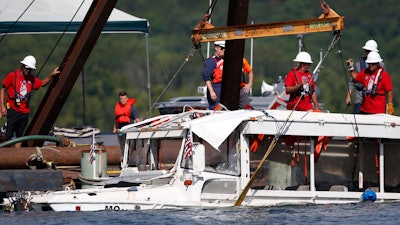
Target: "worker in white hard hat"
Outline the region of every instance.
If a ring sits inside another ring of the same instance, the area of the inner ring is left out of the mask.
[[[209,109],[214,109],[218,104],[220,100],[220,96],[222,84],[222,79],[223,67],[224,59],[223,61],[225,50],[225,41],[215,41],[214,44],[214,50],[215,50],[214,54],[205,61],[203,72],[203,80],[207,88],[207,98],[209,105]]]
[[[393,99],[392,82],[388,72],[383,69],[381,65],[383,61],[379,53],[375,51],[371,51],[368,55],[365,61],[369,66],[357,73],[355,70],[353,60],[351,59],[347,59],[346,62],[352,78],[363,86],[363,101],[360,110],[361,114],[376,114],[381,113],[394,114]]]
[[[346,99],[346,103],[348,106],[352,104],[351,94],[355,92],[353,113],[357,114],[361,113],[360,112],[361,105],[363,101],[362,89],[363,91],[363,85],[355,81],[354,82],[354,78],[349,80],[349,84],[348,86],[349,88]],[[358,62],[354,64],[354,69],[357,73],[364,69],[369,67],[368,66],[366,62],[365,63],[367,57],[370,52],[379,52],[378,47],[378,45],[376,41],[371,39],[371,40],[366,41],[366,42],[362,48],[364,51],[364,56],[362,56]],[[384,69],[385,69],[385,64],[382,62],[380,62],[380,66]]]
[[[298,53],[296,57],[293,61],[297,63],[295,67],[289,71],[286,76],[285,83],[285,89],[287,94],[290,94],[289,100],[287,103],[287,109],[293,110],[304,111],[309,111],[311,110],[320,111],[318,104],[317,96],[316,91],[316,85],[311,73],[309,70],[310,67],[313,62],[309,53],[303,51],[303,52]]]
[[[20,68],[11,72],[3,79],[0,94],[0,117],[7,116],[7,122],[5,140],[10,140],[14,135],[18,138],[23,136],[26,125],[27,127],[30,110],[29,102],[32,90],[37,90],[46,85],[52,80],[55,75],[59,74],[58,67],[53,70],[48,77],[42,80],[33,75],[33,71],[36,70],[36,60],[34,56],[28,54],[20,63]],[[17,143],[14,147],[21,147],[21,143]]]
[[[225,45],[225,41],[217,41],[213,43],[215,52],[213,56],[209,57],[205,62],[203,72],[203,80],[207,88],[207,98],[209,105],[209,109],[215,110],[220,101],[220,97],[222,84],[222,78],[224,61]],[[254,77],[252,69],[247,60],[243,57],[242,74],[242,78],[240,86],[241,87],[240,94],[239,104],[238,108],[251,108],[250,103],[250,99],[249,94],[251,90],[253,82],[253,77]],[[247,83],[246,80],[245,75],[247,75]]]

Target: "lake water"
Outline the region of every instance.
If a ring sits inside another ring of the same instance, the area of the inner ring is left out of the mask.
[[[295,225],[306,224],[399,224],[400,202],[390,203],[382,203],[362,202],[364,203],[338,205],[334,204],[320,205],[285,206],[273,207],[235,207],[219,209],[188,209],[133,211],[112,211],[90,212],[18,212],[4,213],[0,214],[0,224],[5,225],[10,225],[14,224],[23,225],[31,225],[36,224],[45,225],[55,224],[59,225],[70,224],[150,224],[192,225],[209,224],[215,225],[246,224],[291,224]]]

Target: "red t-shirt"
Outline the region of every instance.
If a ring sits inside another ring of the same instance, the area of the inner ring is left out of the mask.
[[[285,82],[285,86],[294,86],[298,84],[301,84],[303,79],[310,83],[314,90],[316,89],[316,85],[315,84],[312,80],[312,76],[310,72],[309,71],[303,72],[300,71],[296,69],[292,70],[290,70],[286,76]],[[300,101],[295,109],[296,110],[301,111],[305,111],[312,110],[313,108],[310,95],[306,94]],[[300,95],[292,94],[290,94],[290,97],[288,102],[287,103],[287,109],[288,109],[292,110],[300,97]]]
[[[385,70],[381,70],[381,79],[377,82],[376,94],[372,96],[368,94],[365,98],[361,106],[361,111],[367,113],[375,114],[380,113],[386,113],[386,93],[392,90],[392,82],[390,76]],[[372,73],[369,69],[365,69],[357,74],[356,81],[361,83],[370,90],[377,74],[378,70]]]
[[[37,90],[41,88],[42,84],[42,80],[41,80],[30,74],[28,76],[24,76],[21,71],[18,69],[9,73],[2,82],[3,87],[5,87],[7,92],[7,96],[6,100],[10,107],[16,111],[22,113],[29,113],[30,111],[29,102],[30,98],[30,94],[33,90]],[[20,99],[18,104],[16,98]]]

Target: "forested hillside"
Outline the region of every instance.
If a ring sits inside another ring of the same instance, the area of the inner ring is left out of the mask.
[[[120,90],[127,90],[129,95],[137,99],[137,106],[143,118],[149,110],[146,63],[146,46],[144,34],[102,34],[84,67],[85,81],[85,116],[83,108],[82,80],[78,79],[70,96],[63,108],[55,125],[63,127],[75,127],[90,125],[98,127],[103,131],[112,131],[114,119],[114,108]],[[202,56],[196,51],[187,63],[185,59],[193,46],[190,38],[191,30],[201,19],[207,10],[209,1],[205,0],[190,1],[186,0],[119,0],[117,8],[138,17],[149,19],[151,29],[149,38],[151,87],[151,102],[164,101],[176,96],[198,95],[196,87],[203,84],[201,75],[202,65],[202,57],[207,57],[207,44],[202,44]],[[393,80],[395,114],[400,115],[399,99],[400,93],[399,69],[395,66],[400,56],[398,49],[400,48],[399,26],[400,18],[398,2],[393,0],[382,1],[370,0],[359,1],[337,0],[326,0],[330,7],[345,18],[345,26],[340,42],[329,52],[321,70],[317,84],[321,91],[321,101],[330,112],[351,112],[350,107],[346,107],[345,100],[349,75],[343,60],[350,57],[356,60],[363,55],[362,46],[369,38],[378,41],[380,53]],[[26,54],[33,54],[38,59],[39,78],[44,78],[56,66],[61,62],[74,36],[65,34],[58,45],[56,44],[61,34],[51,35],[7,35],[0,43],[0,78],[3,79],[6,74],[19,66],[19,62]],[[296,36],[280,36],[276,37],[259,38],[254,40],[253,67],[255,78],[253,89],[255,95],[259,94],[262,80],[272,84],[280,76],[285,76],[293,65],[292,61],[298,50],[298,40]],[[316,18],[322,13],[319,0],[250,0],[248,23],[263,23]],[[319,60],[320,50],[326,52],[334,36],[331,32],[313,34],[306,34],[304,38],[305,47],[314,59],[313,69]],[[226,26],[229,0],[219,0],[212,15],[212,25],[217,26]],[[33,112],[47,88],[44,88],[34,93],[32,100]],[[250,59],[250,40],[246,40],[245,56]],[[160,95],[168,83],[172,83],[162,96]],[[157,115],[158,111],[152,110],[152,116]],[[177,70],[183,65],[182,70],[177,74]]]

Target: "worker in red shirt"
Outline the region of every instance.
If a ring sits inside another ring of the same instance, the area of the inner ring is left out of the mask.
[[[362,114],[374,114],[383,113],[394,114],[393,100],[392,83],[390,76],[387,71],[382,68],[381,63],[383,60],[378,52],[370,52],[367,57],[366,62],[369,66],[358,73],[354,72],[354,64],[352,59],[346,60],[351,75],[354,80],[360,83],[364,86],[363,94],[364,100],[362,104],[360,109]]]
[[[33,71],[36,70],[36,60],[34,56],[28,55],[20,62],[21,64],[20,69],[11,72],[3,79],[0,94],[0,102],[1,112],[0,117],[7,116],[7,122],[5,140],[9,140],[13,137],[14,133],[17,138],[23,136],[26,125],[27,126],[30,109],[29,101],[30,103],[31,92],[47,85],[52,80],[55,75],[59,74],[58,67],[53,70],[48,77],[42,80],[33,75]],[[21,143],[16,143],[15,146],[17,148],[21,147]]]
[[[293,61],[298,63],[295,68],[289,71],[286,76],[285,83],[285,89],[287,94],[290,94],[289,100],[287,103],[287,108],[291,110],[306,111],[313,110],[314,107],[316,111],[320,111],[318,104],[316,91],[316,85],[309,70],[310,67],[313,62],[309,53],[305,52],[300,52]]]

